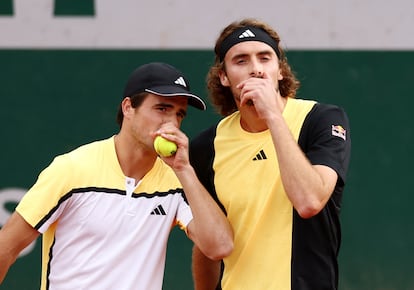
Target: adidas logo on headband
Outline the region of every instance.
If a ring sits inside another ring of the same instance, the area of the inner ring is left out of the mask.
[[[250,30],[248,29],[246,30],[241,34],[237,37],[241,39],[242,38],[255,37],[255,34]]]
[[[259,41],[265,43],[271,47],[275,52],[279,59],[281,57],[280,52],[278,46],[279,42],[267,33],[268,32],[258,27],[250,26],[241,27],[237,29],[231,33],[222,41],[220,46],[217,49],[216,53],[219,57],[219,61],[223,61],[226,54],[229,49],[235,45],[241,42],[248,41]]]

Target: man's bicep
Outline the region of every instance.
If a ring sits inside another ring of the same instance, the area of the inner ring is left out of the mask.
[[[6,223],[3,227],[1,231],[1,240],[3,245],[7,247],[12,254],[17,256],[21,251],[38,237],[41,234],[29,224],[24,219],[18,212],[14,212]]]

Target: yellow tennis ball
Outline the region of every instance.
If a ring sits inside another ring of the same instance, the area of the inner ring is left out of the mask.
[[[175,154],[177,150],[177,145],[173,142],[170,141],[166,139],[161,136],[157,136],[154,141],[154,148],[158,155],[165,157],[169,157]]]

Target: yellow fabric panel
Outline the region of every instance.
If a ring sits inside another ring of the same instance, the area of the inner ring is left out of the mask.
[[[299,137],[299,134],[306,116],[316,103],[315,101],[299,99],[293,99],[289,98],[285,108],[283,112],[283,116],[295,139],[297,141]]]

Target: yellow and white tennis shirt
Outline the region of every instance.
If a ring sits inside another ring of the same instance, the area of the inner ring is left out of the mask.
[[[154,166],[137,185],[135,180],[124,176],[118,162],[113,137],[108,139],[91,143],[80,147],[72,152],[56,157],[50,165],[40,174],[38,180],[21,201],[16,209],[23,218],[43,235],[42,283],[41,290],[87,289],[160,290],[162,286],[167,242],[172,226],[179,225],[183,230],[192,219],[192,213],[185,199],[181,185],[171,168],[158,158]]]

